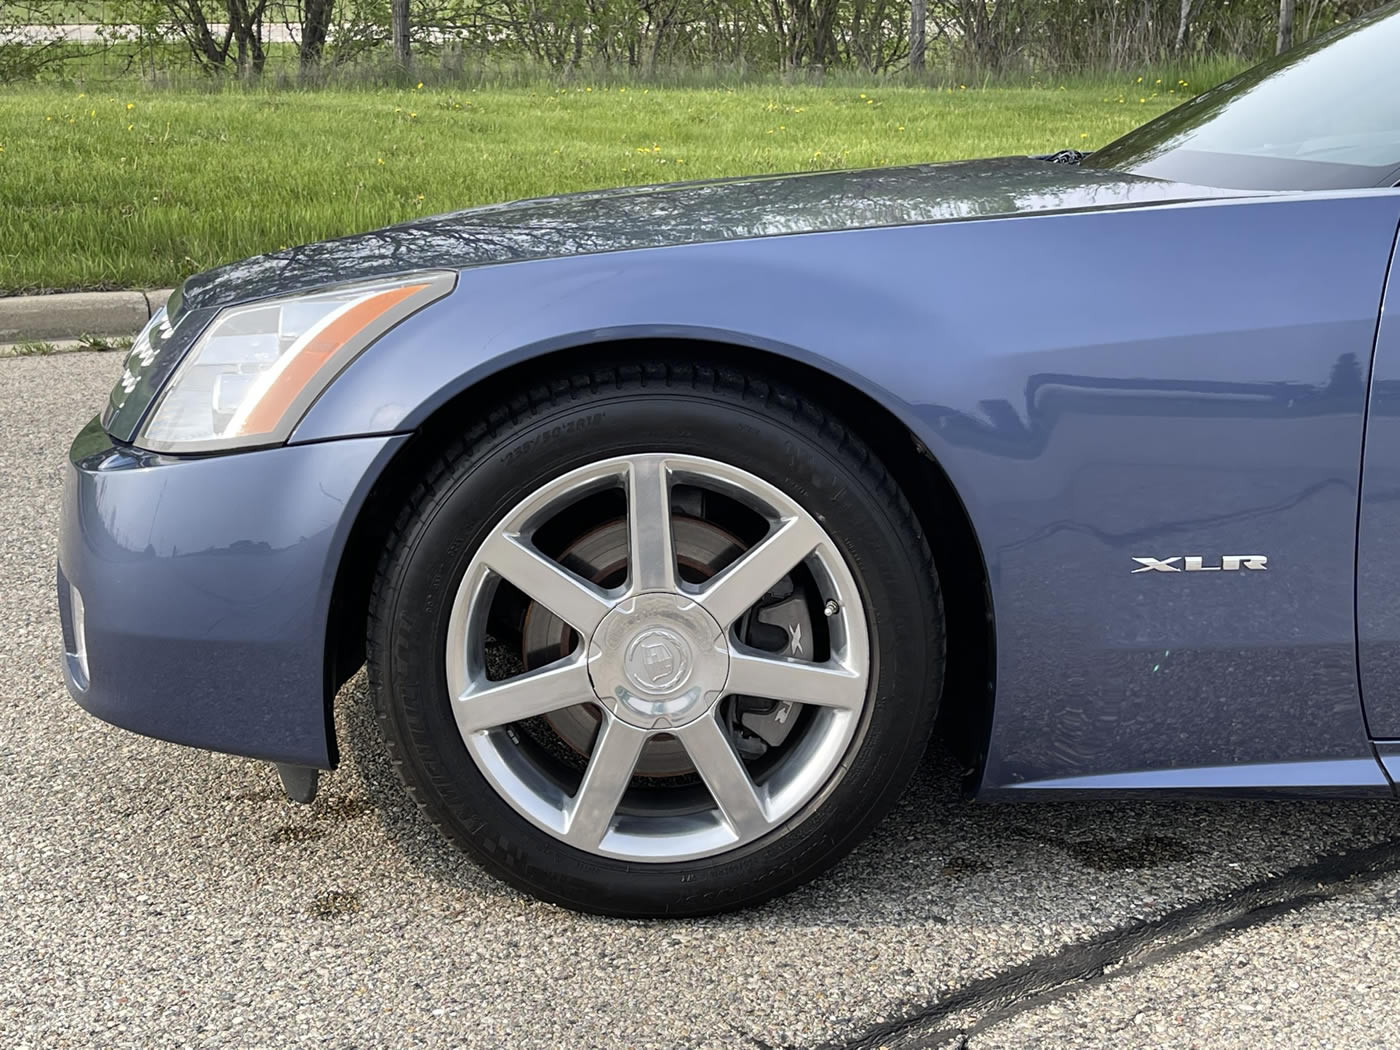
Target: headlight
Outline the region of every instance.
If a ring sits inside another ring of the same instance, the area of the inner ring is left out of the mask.
[[[449,272],[431,272],[334,288],[308,295],[260,301],[221,310],[184,357],[133,443],[142,448],[163,452],[195,452],[275,444],[284,442],[314,400],[354,357],[395,324],[451,291],[457,275]]]

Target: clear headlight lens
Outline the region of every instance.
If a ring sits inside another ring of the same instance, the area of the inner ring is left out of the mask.
[[[275,444],[285,440],[310,405],[351,359],[395,324],[451,291],[457,275],[449,272],[430,272],[330,289],[316,294],[261,301],[226,309],[214,319],[182,361],[135,440],[136,446],[156,451],[189,452]]]

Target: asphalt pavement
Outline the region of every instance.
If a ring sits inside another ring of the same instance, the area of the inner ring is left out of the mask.
[[[1098,802],[991,805],[964,801],[950,760],[936,751],[897,812],[850,858],[812,886],[749,913],[693,921],[639,922],[583,917],[525,898],[481,873],[447,844],[404,798],[366,717],[362,676],[339,697],[338,726],[345,760],[310,808],[285,801],[269,766],[144,739],[99,723],[68,700],[59,675],[60,637],[53,595],[55,537],[67,441],[97,409],[120,370],[119,355],[78,353],[0,360],[0,525],[0,1046],[19,1047],[455,1047],[764,1048],[1393,1046],[1400,1042],[1400,905],[1400,805],[1374,802]]]

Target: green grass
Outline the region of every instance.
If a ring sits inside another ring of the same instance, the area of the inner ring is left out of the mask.
[[[122,336],[114,337],[84,333],[77,336],[74,341],[79,349],[87,351],[125,351],[130,350],[134,342],[134,338],[129,336]]]
[[[84,334],[74,339],[66,339],[58,341],[30,340],[12,344],[0,344],[0,359],[24,356],[44,356],[73,352],[125,352],[130,350],[134,342],[133,336],[109,337]]]
[[[1031,88],[774,87],[697,90],[655,87],[549,86],[485,90],[161,91],[121,88],[10,90],[0,111],[0,292],[171,285],[189,273],[257,253],[477,204],[598,187],[731,175],[895,164],[1099,146],[1178,101],[1181,87],[1127,77],[1112,82]]]
[[[15,344],[0,344],[0,359],[24,356],[47,356],[62,352],[64,348],[53,342],[38,340],[31,340]]]

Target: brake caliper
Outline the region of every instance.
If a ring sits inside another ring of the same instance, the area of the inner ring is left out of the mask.
[[[756,649],[801,660],[811,660],[814,650],[813,628],[810,604],[789,576],[784,576],[737,625],[740,640]],[[771,748],[782,745],[795,726],[798,705],[790,701],[736,695],[732,704],[731,734],[737,750],[743,758],[759,758]]]

